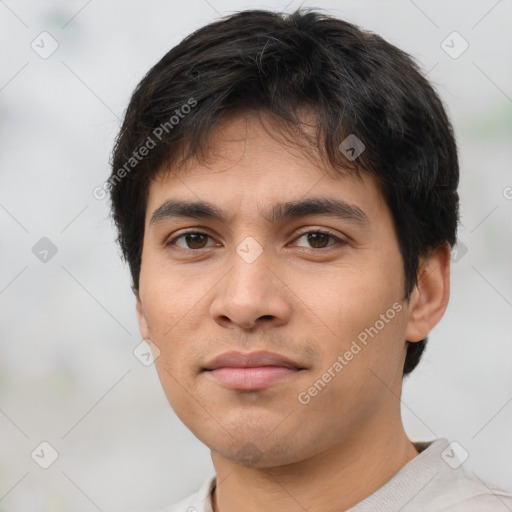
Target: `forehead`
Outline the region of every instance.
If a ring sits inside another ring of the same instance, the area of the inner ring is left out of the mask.
[[[278,160],[288,163],[295,161],[299,163],[308,162],[312,167],[322,168],[316,141],[315,124],[310,115],[301,114],[300,130],[289,125],[261,111],[251,111],[239,114],[230,113],[218,120],[214,128],[208,133],[208,137],[201,154],[201,159],[189,158],[184,161],[173,162],[171,166],[162,166],[156,177],[164,177],[168,174],[184,176],[205,172],[207,168],[212,172],[226,171],[239,160],[244,159],[245,163],[256,158]]]

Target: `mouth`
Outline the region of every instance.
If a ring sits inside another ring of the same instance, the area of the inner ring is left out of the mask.
[[[258,390],[266,388],[295,376],[306,369],[287,357],[275,353],[259,351],[250,353],[230,352],[222,354],[206,365],[203,371],[207,377],[219,384],[238,390]]]
[[[261,367],[229,367],[219,368],[212,370],[206,370],[211,378],[217,382],[231,388],[242,390],[257,390],[266,388],[278,382],[293,376],[302,371],[302,370],[283,367],[269,366]]]

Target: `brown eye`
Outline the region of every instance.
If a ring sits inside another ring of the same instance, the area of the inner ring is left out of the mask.
[[[342,245],[346,243],[346,242],[338,237],[333,233],[325,231],[314,230],[310,230],[301,234],[296,240],[305,239],[308,245],[307,246],[298,244],[300,247],[304,247],[308,248],[321,250],[322,249],[326,249],[334,245]],[[334,241],[334,243],[329,243],[330,239]]]
[[[183,249],[188,250],[197,250],[202,249],[207,247],[207,241],[211,238],[208,234],[200,232],[186,232],[176,237],[165,244],[166,246],[175,245]]]
[[[327,243],[331,237],[331,236],[324,233],[319,232],[317,233],[311,233],[307,234],[307,239],[309,244],[314,248],[322,248],[327,246]]]
[[[206,242],[208,238],[208,235],[203,234],[199,233],[188,233],[185,237],[185,238],[188,248],[195,249],[199,249],[204,247]]]

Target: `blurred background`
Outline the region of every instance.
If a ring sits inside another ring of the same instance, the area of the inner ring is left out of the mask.
[[[153,1],[45,0],[0,0],[0,8],[0,442],[0,512],[140,511],[169,505],[196,490],[213,469],[208,450],[181,424],[167,403],[153,367],[143,356],[128,272],[120,260],[110,219],[107,199],[97,199],[92,192],[109,177],[109,154],[131,92],[149,68],[191,31],[223,15],[250,8],[293,11],[301,5],[316,7],[376,32],[415,57],[444,100],[453,122],[460,150],[462,219],[458,247],[453,259],[451,300],[446,315],[431,335],[422,363],[405,382],[402,407],[406,430],[413,441],[445,437],[460,444],[466,467],[499,486],[512,487],[512,65],[512,0],[447,1],[443,0],[271,1],[256,4],[225,0]]]

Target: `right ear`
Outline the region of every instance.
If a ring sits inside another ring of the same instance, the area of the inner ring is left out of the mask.
[[[136,300],[136,310],[140,333],[143,339],[149,339],[149,329],[146,318],[144,312],[143,306],[140,299],[139,295],[137,293]]]

